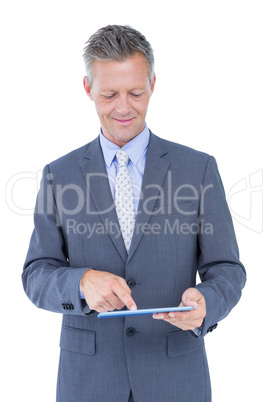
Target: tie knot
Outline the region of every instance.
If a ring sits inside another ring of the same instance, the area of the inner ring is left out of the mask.
[[[123,166],[127,166],[129,159],[129,158],[126,152],[122,149],[121,148],[118,152],[117,150],[116,156],[118,163],[119,167]]]

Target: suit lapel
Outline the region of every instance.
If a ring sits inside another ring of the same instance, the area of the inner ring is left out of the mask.
[[[87,160],[80,165],[87,184],[87,188],[92,198],[96,208],[105,228],[107,228],[108,233],[121,256],[124,262],[126,262],[127,254],[122,236],[118,236],[118,232],[115,228],[119,228],[119,224],[116,212],[115,210],[113,198],[111,193],[103,156],[98,138],[91,142],[84,156]],[[89,211],[91,211],[89,204],[88,206]]]
[[[170,163],[167,159],[162,158],[167,152],[162,140],[153,134],[151,132],[150,140],[147,152],[145,169],[143,179],[141,193],[133,236],[128,256],[128,261],[131,259],[142,237],[143,231],[139,228],[148,223],[150,218],[165,177]]]
[[[150,140],[147,152],[145,169],[143,179],[141,193],[133,236],[128,256],[126,251],[122,235],[118,236],[117,230],[113,230],[115,224],[118,229],[120,227],[114,205],[114,201],[111,193],[103,156],[98,138],[91,142],[84,156],[87,160],[80,165],[87,184],[87,188],[92,198],[102,222],[124,262],[130,261],[143,235],[143,231],[139,229],[149,222],[150,218],[169,166],[169,161],[162,157],[168,153],[162,140],[151,133]]]

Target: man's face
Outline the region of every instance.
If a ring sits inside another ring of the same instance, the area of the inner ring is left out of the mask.
[[[145,128],[145,120],[148,104],[154,88],[155,80],[150,84],[146,59],[142,54],[138,53],[122,62],[114,61],[94,61],[92,74],[93,80],[91,87],[86,77],[84,77],[84,87],[91,100],[95,101],[96,110],[100,120],[103,134],[108,139],[121,147],[140,133]]]

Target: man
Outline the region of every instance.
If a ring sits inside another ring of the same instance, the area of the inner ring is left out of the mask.
[[[94,101],[101,125],[99,137],[87,145],[60,158],[45,167],[35,210],[35,225],[22,277],[24,288],[28,296],[38,307],[63,314],[57,394],[57,401],[69,402],[151,402],[209,402],[211,398],[209,374],[204,345],[204,336],[213,330],[238,301],[245,283],[245,270],[239,259],[235,236],[221,181],[214,157],[162,139],[150,132],[145,122],[146,111],[155,85],[153,50],[145,37],[129,26],[107,26],[94,34],[87,43],[84,55],[87,73],[84,79],[84,88],[90,99]],[[180,305],[195,307],[192,311],[100,320],[97,316],[101,312],[123,309],[170,307]],[[200,274],[201,282],[196,286],[196,272]]]

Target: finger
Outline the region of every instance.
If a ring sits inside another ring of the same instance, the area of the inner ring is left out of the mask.
[[[170,323],[174,324],[175,323],[178,325],[193,325],[195,328],[195,323],[199,323],[201,318],[199,313],[195,310],[187,312],[178,312],[162,313],[154,314],[153,317],[154,319],[163,320]]]
[[[164,320],[169,318],[168,313],[154,313],[153,316],[154,319],[163,320]]]
[[[169,313],[169,318],[164,320],[181,327],[181,329],[183,325],[188,327],[185,329],[190,329],[194,328],[199,327],[201,326],[206,314],[204,307],[200,306],[199,306],[197,310],[193,310],[190,312],[186,312],[185,314],[179,313],[175,313],[173,312]]]
[[[127,291],[118,283],[114,288],[113,290],[116,295],[124,304],[129,310],[136,310],[137,308],[135,301],[133,299]]]
[[[153,318],[158,319],[163,319],[165,320],[171,318],[175,318],[178,320],[185,321],[193,319],[195,319],[195,317],[198,317],[197,313],[193,310],[191,311],[175,312],[161,313],[157,313],[153,314]]]
[[[176,318],[172,318],[166,313],[159,313],[153,315],[153,318],[157,319],[161,320],[160,319],[183,330],[188,330],[196,328],[195,321],[189,322],[187,321],[185,322]]]
[[[113,311],[115,308],[108,302],[103,302],[103,303],[98,305],[94,310],[98,312],[104,312]]]
[[[118,277],[118,281],[121,285],[127,292],[127,293],[131,294],[131,290],[127,284],[124,278]]]
[[[111,281],[110,286],[111,287],[106,287],[102,289],[100,289],[95,300],[98,306],[104,306],[110,309],[110,311],[114,310],[115,309],[122,309],[125,305],[118,297],[115,293],[114,291],[117,285],[117,281]]]
[[[189,311],[173,312],[170,312],[168,313],[169,317],[175,318],[186,321],[188,320],[192,320],[196,319],[200,316],[201,312],[200,308],[196,308],[198,309],[194,309]]]
[[[109,296],[110,297],[106,299],[108,303],[111,303],[109,304],[113,307],[113,311],[115,309],[119,310],[123,308],[125,305],[119,297],[113,293]]]
[[[203,297],[202,295],[197,289],[193,288],[189,288],[183,293],[182,297],[182,301],[183,305],[188,306],[193,306],[196,310],[198,306],[198,302],[200,302]]]

